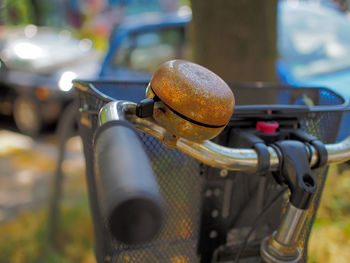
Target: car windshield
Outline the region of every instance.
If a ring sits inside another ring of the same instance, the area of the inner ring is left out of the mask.
[[[279,6],[279,25],[278,46],[281,59],[286,62],[295,77],[302,78],[335,72],[350,68],[350,19],[337,11],[323,6],[312,3],[304,2],[300,3],[292,2],[282,2]]]
[[[92,45],[91,41],[86,39],[80,41],[74,38],[66,31],[62,31],[60,32],[39,32],[33,37],[20,36],[14,37],[8,37],[5,45],[2,51],[2,56],[6,60],[6,64],[15,68],[28,67],[28,70],[39,70],[54,67],[58,65],[67,64],[74,62],[78,59],[86,55],[87,51],[91,51]]]
[[[166,28],[162,29],[145,31],[136,33],[124,39],[120,47],[115,54],[112,63],[112,68],[117,69],[126,68],[132,70],[147,73],[153,72],[165,61],[177,58],[182,58],[184,49],[184,29],[179,27],[175,27],[173,28]]]

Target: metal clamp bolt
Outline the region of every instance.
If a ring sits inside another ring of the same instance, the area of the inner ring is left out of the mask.
[[[228,171],[226,169],[222,169],[220,172],[220,176],[222,177],[226,177],[228,175]]]

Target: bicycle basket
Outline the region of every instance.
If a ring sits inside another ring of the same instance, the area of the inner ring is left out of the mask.
[[[136,102],[144,98],[144,93],[148,82],[92,81],[74,81],[79,107],[79,131],[83,141],[86,164],[86,175],[94,228],[96,258],[100,262],[210,262],[215,249],[224,244],[241,245],[243,236],[248,231],[253,216],[257,211],[253,200],[257,198],[255,193],[261,179],[257,176],[245,176],[239,173],[230,172],[226,179],[220,178],[220,170],[206,166],[176,150],[168,150],[157,140],[147,135],[139,133],[154,169],[161,193],[166,205],[166,219],[161,231],[153,241],[144,245],[128,246],[117,241],[112,238],[101,215],[96,191],[93,161],[93,136],[98,124],[98,112],[103,105],[113,100],[128,100]],[[292,88],[252,83],[248,84],[230,84],[238,103],[245,104],[236,106],[235,111],[238,117],[233,118],[230,124],[249,118],[264,118],[266,111],[273,112],[272,116],[297,116],[303,130],[319,138],[325,143],[335,142],[345,104],[342,98],[329,90],[321,88]],[[283,207],[283,201],[266,215],[263,231],[252,234],[252,240],[258,242],[278,226]],[[319,187],[309,214],[302,241],[306,246],[311,227],[318,205],[326,175],[326,167],[315,172]],[[267,199],[280,188],[269,176],[264,186],[268,191]],[[217,141],[229,144],[228,132],[218,136]],[[253,250],[249,256],[258,257],[258,249]]]

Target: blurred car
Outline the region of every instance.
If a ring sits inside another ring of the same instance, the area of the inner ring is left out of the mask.
[[[1,67],[0,78],[1,91],[0,96],[0,111],[2,114],[13,115],[16,125],[20,131],[26,134],[34,136],[38,135],[43,127],[56,121],[66,104],[73,100],[73,94],[71,81],[75,78],[79,77],[96,77],[98,73],[100,64],[100,55],[93,49],[91,41],[87,39],[79,40],[71,36],[70,32],[65,30],[61,31],[48,28],[40,28],[33,25],[29,25],[25,27],[13,28],[0,28],[0,57],[6,65]]]
[[[328,87],[342,95],[348,100],[350,97],[350,19],[344,14],[332,8],[312,2],[304,1],[298,2],[294,1],[281,1],[278,10],[278,48],[280,57],[276,64],[277,73],[281,81],[286,84],[294,86],[305,86]],[[346,114],[343,119],[339,134],[338,139],[342,139],[350,133],[350,114]]]
[[[293,86],[305,86],[328,87],[341,94],[346,98],[350,98],[350,39],[350,19],[333,7],[318,1],[288,1],[280,0],[278,8],[278,47],[280,55],[276,63],[277,73],[281,81],[285,84]],[[129,18],[119,27],[115,31],[110,41],[110,47],[101,67],[100,78],[115,78],[148,80],[156,68],[166,60],[177,58],[189,58],[185,32],[187,24],[191,21],[191,13],[185,10],[182,14],[167,14],[163,15],[157,14],[138,16]],[[343,120],[339,136],[339,140],[349,134],[350,122],[350,115]]]
[[[113,33],[109,45],[109,49],[102,64],[101,70],[99,76],[102,78],[110,78],[140,80],[148,80],[154,71],[164,62],[172,59],[189,57],[185,31],[186,26],[191,20],[191,14],[190,9],[185,7],[178,12],[169,14],[151,13],[128,17]]]

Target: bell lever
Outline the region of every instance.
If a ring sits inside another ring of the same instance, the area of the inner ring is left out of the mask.
[[[279,182],[287,184],[291,192],[290,199],[287,209],[276,231],[262,241],[260,249],[260,253],[264,261],[268,263],[297,263],[301,262],[302,254],[298,244],[303,226],[307,218],[307,210],[311,204],[312,198],[316,191],[317,185],[310,168],[309,156],[304,143],[296,140],[283,140],[275,143],[275,149],[279,152],[280,168],[280,173],[276,175]]]
[[[136,110],[136,116],[140,118],[144,118],[153,116],[153,110],[155,101],[154,98],[146,98],[137,103]]]

